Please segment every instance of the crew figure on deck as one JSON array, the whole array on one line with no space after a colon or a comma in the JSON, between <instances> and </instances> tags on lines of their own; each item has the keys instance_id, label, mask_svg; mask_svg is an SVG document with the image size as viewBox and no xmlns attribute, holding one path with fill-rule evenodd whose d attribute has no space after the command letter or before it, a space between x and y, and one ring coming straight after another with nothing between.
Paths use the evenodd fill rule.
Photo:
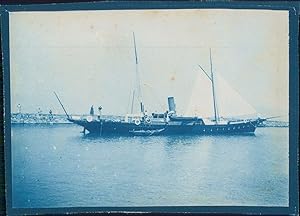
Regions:
<instances>
[{"instance_id":1,"label":"crew figure on deck","mask_svg":"<svg viewBox=\"0 0 300 216\"><path fill-rule=\"evenodd\" d=\"M90 109L90 115L94 115L94 111L93 104Z\"/></svg>"},{"instance_id":2,"label":"crew figure on deck","mask_svg":"<svg viewBox=\"0 0 300 216\"><path fill-rule=\"evenodd\" d=\"M101 118L101 114L102 106L99 106L98 109L99 114L98 118L100 119Z\"/></svg>"},{"instance_id":3,"label":"crew figure on deck","mask_svg":"<svg viewBox=\"0 0 300 216\"><path fill-rule=\"evenodd\" d=\"M18 113L21 114L21 104L19 104L17 105L18 111Z\"/></svg>"},{"instance_id":4,"label":"crew figure on deck","mask_svg":"<svg viewBox=\"0 0 300 216\"><path fill-rule=\"evenodd\" d=\"M49 119L50 121L53 120L53 114L51 108L49 111Z\"/></svg>"}]
</instances>

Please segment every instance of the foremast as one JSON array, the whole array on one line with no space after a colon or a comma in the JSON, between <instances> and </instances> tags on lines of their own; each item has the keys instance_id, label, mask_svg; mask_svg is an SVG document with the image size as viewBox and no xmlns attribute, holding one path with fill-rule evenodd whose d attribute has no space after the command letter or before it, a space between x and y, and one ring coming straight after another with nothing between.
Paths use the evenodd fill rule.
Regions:
<instances>
[{"instance_id":1,"label":"foremast","mask_svg":"<svg viewBox=\"0 0 300 216\"><path fill-rule=\"evenodd\" d=\"M136 46L135 33L133 32L134 49L135 57L135 65L136 79L135 88L137 88L133 91L133 95L131 109L131 114L133 114L133 106L135 98L135 94L136 96L140 106L140 112L144 114L144 106L142 98L141 86L140 81L140 76L138 68L138 63L137 50Z\"/></svg>"}]
</instances>

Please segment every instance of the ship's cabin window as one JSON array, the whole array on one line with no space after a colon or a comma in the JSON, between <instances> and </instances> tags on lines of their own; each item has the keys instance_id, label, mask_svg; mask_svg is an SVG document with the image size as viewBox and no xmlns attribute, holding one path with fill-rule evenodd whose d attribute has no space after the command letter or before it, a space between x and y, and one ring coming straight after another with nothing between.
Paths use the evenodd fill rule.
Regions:
<instances>
[{"instance_id":1,"label":"ship's cabin window","mask_svg":"<svg viewBox=\"0 0 300 216\"><path fill-rule=\"evenodd\" d=\"M164 118L165 116L165 114L163 113L152 113L152 117L155 118Z\"/></svg>"}]
</instances>

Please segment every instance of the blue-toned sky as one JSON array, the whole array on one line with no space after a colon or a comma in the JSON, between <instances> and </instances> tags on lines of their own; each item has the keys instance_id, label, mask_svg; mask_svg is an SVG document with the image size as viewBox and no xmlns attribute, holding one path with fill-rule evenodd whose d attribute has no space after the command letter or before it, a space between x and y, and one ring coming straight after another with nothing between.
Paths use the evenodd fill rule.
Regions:
<instances>
[{"instance_id":1,"label":"blue-toned sky","mask_svg":"<svg viewBox=\"0 0 300 216\"><path fill-rule=\"evenodd\" d=\"M212 114L211 90L209 81L197 65L199 64L206 70L210 72L209 49L212 49L213 70L218 84L217 92L218 104L221 115L236 115L250 113L256 111L263 115L288 115L288 12L267 10L234 10L198 9L196 10L157 10L42 12L18 12L10 13L10 53L11 75L11 104L13 113L17 111L17 104L21 103L23 112L36 112L39 107L45 113L51 109L56 113L63 113L52 91L58 93L67 110L71 113L83 114L88 113L91 105L103 107L103 114L112 114L123 115L129 112L135 77L135 64L132 32L135 32L141 80L142 94L147 111L165 111L167 107L167 96L175 96L178 113L184 114L208 116ZM220 80L226 80L226 85Z\"/></svg>"}]
</instances>

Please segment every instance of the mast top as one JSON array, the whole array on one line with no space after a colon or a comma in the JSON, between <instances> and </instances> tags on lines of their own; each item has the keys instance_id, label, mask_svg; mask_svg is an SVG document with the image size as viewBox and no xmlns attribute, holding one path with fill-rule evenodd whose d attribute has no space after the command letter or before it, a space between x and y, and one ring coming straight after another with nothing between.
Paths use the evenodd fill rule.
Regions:
<instances>
[{"instance_id":1,"label":"mast top","mask_svg":"<svg viewBox=\"0 0 300 216\"><path fill-rule=\"evenodd\" d=\"M133 32L134 48L135 50L135 56L136 64L138 64L137 51L136 46L135 33Z\"/></svg>"}]
</instances>

